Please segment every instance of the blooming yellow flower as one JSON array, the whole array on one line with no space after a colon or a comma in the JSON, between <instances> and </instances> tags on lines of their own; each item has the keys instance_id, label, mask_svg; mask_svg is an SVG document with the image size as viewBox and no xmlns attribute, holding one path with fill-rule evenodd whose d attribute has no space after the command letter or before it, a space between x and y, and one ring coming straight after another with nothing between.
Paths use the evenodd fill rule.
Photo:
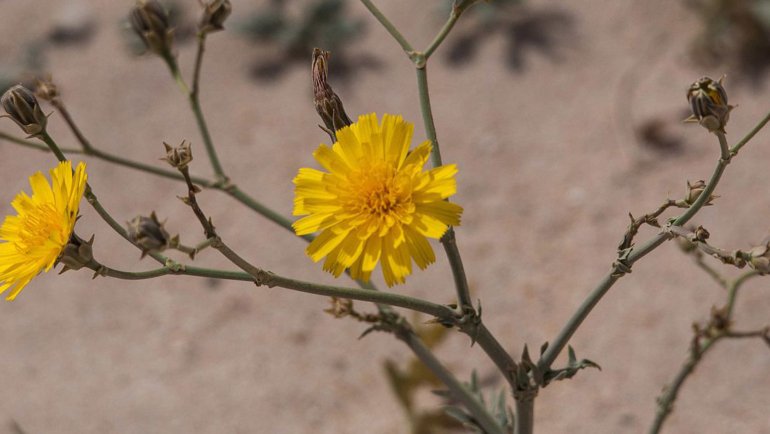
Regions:
<instances>
[{"instance_id":1,"label":"blooming yellow flower","mask_svg":"<svg viewBox=\"0 0 770 434\"><path fill-rule=\"evenodd\" d=\"M324 269L338 277L348 267L352 277L366 282L378 262L382 262L382 272L388 287L403 282L412 271L412 259L422 270L435 261L435 255L426 237L438 239L445 233L449 225L459 225L462 207L444 200L456 192L456 165L446 165L423 171L432 149L431 141L425 141L409 153L413 126L398 116L385 114L380 125L375 114L361 115L357 122L336 132L338 141L330 148L322 143L312 155L328 172L302 167L294 180L295 188L294 215L306 215L292 225L299 236L322 231L307 249L307 254L316 262L325 257Z\"/></svg>"},{"instance_id":2,"label":"blooming yellow flower","mask_svg":"<svg viewBox=\"0 0 770 434\"><path fill-rule=\"evenodd\" d=\"M79 163L73 173L70 161L64 161L50 171L51 185L41 172L37 172L29 178L32 189L32 197L22 191L13 200L12 205L19 215L6 217L0 229L0 293L10 289L6 300L13 300L28 283L42 270L49 271L54 264L69 240L77 218L80 200L85 190L87 177L84 163Z\"/></svg>"}]
</instances>

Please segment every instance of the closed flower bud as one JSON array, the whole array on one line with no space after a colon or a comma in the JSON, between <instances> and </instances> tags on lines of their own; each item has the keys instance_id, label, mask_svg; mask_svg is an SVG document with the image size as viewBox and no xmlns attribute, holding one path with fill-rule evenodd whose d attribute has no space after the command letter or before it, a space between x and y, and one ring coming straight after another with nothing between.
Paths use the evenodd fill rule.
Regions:
<instances>
[{"instance_id":1,"label":"closed flower bud","mask_svg":"<svg viewBox=\"0 0 770 434\"><path fill-rule=\"evenodd\" d=\"M151 252L159 252L165 250L169 245L170 236L156 216L155 212L152 212L150 217L142 216L137 216L128 223L128 238L142 249L142 257Z\"/></svg>"},{"instance_id":2,"label":"closed flower bud","mask_svg":"<svg viewBox=\"0 0 770 434\"><path fill-rule=\"evenodd\" d=\"M164 142L163 144L166 151L166 156L160 159L167 162L173 167L180 169L185 168L192 160L191 146L189 142L183 141L178 147L173 147Z\"/></svg>"},{"instance_id":3,"label":"closed flower bud","mask_svg":"<svg viewBox=\"0 0 770 434\"><path fill-rule=\"evenodd\" d=\"M203 34L219 31L224 29L223 24L230 14L233 9L229 0L209 0L201 4L203 7L203 11L199 25L199 32Z\"/></svg>"},{"instance_id":4,"label":"closed flower bud","mask_svg":"<svg viewBox=\"0 0 770 434\"><path fill-rule=\"evenodd\" d=\"M728 104L727 100L727 96L722 84L724 76L717 81L707 77L703 77L691 85L687 93L687 98L693 114L684 121L687 122L696 122L707 129L711 132L718 131L724 133L724 128L729 119L730 112L734 107Z\"/></svg>"},{"instance_id":5,"label":"closed flower bud","mask_svg":"<svg viewBox=\"0 0 770 434\"><path fill-rule=\"evenodd\" d=\"M0 99L0 102L6 112L8 117L18 124L30 137L37 136L46 129L47 118L42 111L36 98L30 90L21 85L15 85L5 92Z\"/></svg>"},{"instance_id":6,"label":"closed flower bud","mask_svg":"<svg viewBox=\"0 0 770 434\"><path fill-rule=\"evenodd\" d=\"M322 119L327 129L333 133L341 128L352 124L352 122L345 112L342 102L329 85L327 79L329 52L314 47L313 53L312 68L314 99L315 109Z\"/></svg>"},{"instance_id":7,"label":"closed flower bud","mask_svg":"<svg viewBox=\"0 0 770 434\"><path fill-rule=\"evenodd\" d=\"M68 243L64 248L58 260L58 262L64 265L64 266L60 274L69 270L78 270L90 264L94 264L93 257L93 248L94 236L92 236L90 240L86 241L81 239L73 233Z\"/></svg>"},{"instance_id":8,"label":"closed flower bud","mask_svg":"<svg viewBox=\"0 0 770 434\"><path fill-rule=\"evenodd\" d=\"M131 27L138 35L150 51L162 56L166 56L170 55L173 41L173 31L170 27L168 14L162 6L155 0L138 0L135 7L131 11L129 17Z\"/></svg>"}]
</instances>

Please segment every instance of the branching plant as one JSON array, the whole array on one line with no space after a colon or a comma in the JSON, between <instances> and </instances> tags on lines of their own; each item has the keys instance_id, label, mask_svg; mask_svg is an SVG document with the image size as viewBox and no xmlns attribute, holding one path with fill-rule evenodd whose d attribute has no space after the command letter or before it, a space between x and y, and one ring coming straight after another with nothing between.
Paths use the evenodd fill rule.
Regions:
<instances>
[{"instance_id":1,"label":"branching plant","mask_svg":"<svg viewBox=\"0 0 770 434\"><path fill-rule=\"evenodd\" d=\"M130 13L130 22L150 53L159 57L188 102L203 142L202 148L214 174L211 179L191 176L189 166L200 161L200 154L186 140L177 145L164 143L166 168L100 150L76 124L51 78L41 78L35 93L18 84L2 95L2 107L28 137L0 132L5 142L51 152L59 162L48 179L39 172L31 177L32 196L22 192L12 201L18 215L7 217L0 230L0 291L13 301L37 274L60 264L62 271L88 269L97 277L140 281L168 275L184 275L245 282L259 286L277 287L333 298L328 313L367 324L363 336L374 331L389 333L408 347L417 359L406 371L389 364L388 376L415 429L430 433L431 424L454 430L458 423L474 432L530 434L534 428L534 409L539 390L559 380L570 379L586 368L600 368L594 361L578 358L569 340L614 284L632 271L634 264L669 240L680 239L701 268L728 291L726 305L713 309L707 323L695 326L689 358L660 398L650 433L659 433L682 386L706 352L722 339L756 338L770 345L767 323L746 331L732 328L736 296L745 281L770 272L770 240L750 249L729 251L708 244L709 233L703 228L686 226L703 207L715 203L714 192L729 164L770 119L770 113L738 142L730 146L724 132L733 107L729 105L722 80L698 79L686 94L693 113L690 118L716 137L715 168L708 181L689 182L686 197L666 200L658 208L632 220L619 245L612 266L553 339L533 353L525 344L521 355L513 355L485 325L481 303L472 300L454 227L460 225L462 207L448 200L456 192L455 165L444 164L432 112L428 82L429 61L474 0L455 0L447 21L427 47L417 50L370 0L360 2L388 32L412 62L427 139L412 149L412 125L399 116L366 114L353 121L329 83L329 53L317 48L312 54L314 104L333 146L320 145L313 155L323 169L301 168L295 178L294 220L274 212L238 186L219 159L216 143L208 127L199 92L207 37L221 29L232 8L228 0L203 1L193 73L189 82L182 76L174 51L173 32L166 11L154 0L139 0ZM307 255L315 261L324 260L323 269L338 277L346 272L358 286L332 286L303 281L266 270L232 248L206 210L208 206L196 196L203 189L219 191L308 242ZM89 185L85 163L72 163L78 156L111 163L180 182L180 197L201 229L202 238L193 245L183 244L178 236L171 236L155 213L138 215L125 227L98 201L98 187ZM458 379L431 350L438 341L452 338L454 330L461 332L493 362L506 386L504 393L484 393L475 374L468 382ZM94 237L76 225L82 197L109 226L159 266L143 271L122 270L100 262ZM403 294L397 288L413 273L413 264L423 270L437 259L427 238L438 239L445 251L455 288L434 288L438 298L453 293L457 303L447 305ZM425 383L439 390L438 394L447 399L449 420L434 412L421 414L413 410L411 394ZM38 100L48 101L58 114L49 120L64 121L80 145L74 148L61 147L46 127L49 119ZM198 252L206 248L216 250L234 266L228 270L191 265L199 260ZM708 255L730 266L752 269L732 281L707 261ZM428 325L417 328L394 307L429 315ZM389 290L381 292L369 280L378 264ZM377 313L361 313L354 308L353 300L375 303ZM640 228L646 224L659 229L653 237L637 243ZM189 261L177 262L164 255L166 250L178 250L189 256ZM563 367L554 364L566 349L568 361ZM514 411L505 403L512 398ZM674 208L682 211L666 217Z\"/></svg>"}]
</instances>

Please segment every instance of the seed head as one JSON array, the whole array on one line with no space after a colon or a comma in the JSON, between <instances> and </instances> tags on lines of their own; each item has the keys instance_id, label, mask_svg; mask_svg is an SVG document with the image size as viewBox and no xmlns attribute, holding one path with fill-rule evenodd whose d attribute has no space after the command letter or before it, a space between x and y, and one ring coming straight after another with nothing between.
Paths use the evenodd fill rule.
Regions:
<instances>
[{"instance_id":1,"label":"seed head","mask_svg":"<svg viewBox=\"0 0 770 434\"><path fill-rule=\"evenodd\" d=\"M180 145L173 147L167 143L163 142L166 152L166 156L160 159L167 162L173 167L179 169L185 168L192 160L191 146L190 142L182 141Z\"/></svg>"}]
</instances>

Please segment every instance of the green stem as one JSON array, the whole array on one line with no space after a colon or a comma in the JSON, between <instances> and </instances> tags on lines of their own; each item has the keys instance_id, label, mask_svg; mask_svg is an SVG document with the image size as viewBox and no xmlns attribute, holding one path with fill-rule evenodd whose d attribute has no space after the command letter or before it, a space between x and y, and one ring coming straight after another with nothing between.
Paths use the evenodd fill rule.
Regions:
<instances>
[{"instance_id":1,"label":"green stem","mask_svg":"<svg viewBox=\"0 0 770 434\"><path fill-rule=\"evenodd\" d=\"M83 148L83 153L88 154L93 151L93 147L77 126L62 101L58 98L54 98L51 102L54 107L58 110L60 114Z\"/></svg>"},{"instance_id":2,"label":"green stem","mask_svg":"<svg viewBox=\"0 0 770 434\"><path fill-rule=\"evenodd\" d=\"M461 308L472 305L469 288L462 261L457 244L454 230L450 227L441 240L447 255L453 274L459 304ZM431 141L433 146L431 156L433 167L438 167L442 165L442 161L430 101L427 79L427 64L420 68L416 68L419 94L420 106L427 138Z\"/></svg>"},{"instance_id":3,"label":"green stem","mask_svg":"<svg viewBox=\"0 0 770 434\"><path fill-rule=\"evenodd\" d=\"M454 8L453 8L447 21L425 51L424 53L426 61L441 44L452 29L459 18L462 12Z\"/></svg>"},{"instance_id":4,"label":"green stem","mask_svg":"<svg viewBox=\"0 0 770 434\"><path fill-rule=\"evenodd\" d=\"M291 220L263 205L255 200L236 186L232 185L223 187L222 190L226 193L240 202L269 220L273 222L292 233L294 233ZM300 237L309 242L316 238L310 234Z\"/></svg>"},{"instance_id":5,"label":"green stem","mask_svg":"<svg viewBox=\"0 0 770 434\"><path fill-rule=\"evenodd\" d=\"M190 105L195 117L197 125L202 137L212 167L219 181L222 182L227 179L218 157L201 108L198 91L198 82L203 55L205 48L205 34L198 37L198 48L196 56L194 76L194 81L192 90L188 87L183 78L179 69L175 58L170 55L163 57L174 79L184 94L187 95Z\"/></svg>"},{"instance_id":6,"label":"green stem","mask_svg":"<svg viewBox=\"0 0 770 434\"><path fill-rule=\"evenodd\" d=\"M770 120L770 112L765 115L765 116L748 134L729 150L732 155L737 154L743 146L749 142Z\"/></svg>"},{"instance_id":7,"label":"green stem","mask_svg":"<svg viewBox=\"0 0 770 434\"><path fill-rule=\"evenodd\" d=\"M442 160L433 117L429 94L427 74L427 64L422 67L416 68L420 107L427 137L432 143L431 163L433 167L438 167L442 165Z\"/></svg>"},{"instance_id":8,"label":"green stem","mask_svg":"<svg viewBox=\"0 0 770 434\"><path fill-rule=\"evenodd\" d=\"M0 139L4 140L20 145L20 146L38 150L47 152L51 152L50 148L47 145L19 138L14 136L0 131ZM68 153L81 154L84 152L79 149L71 149L63 148L62 151Z\"/></svg>"},{"instance_id":9,"label":"green stem","mask_svg":"<svg viewBox=\"0 0 770 434\"><path fill-rule=\"evenodd\" d=\"M475 327L471 326L466 329L461 326L461 329L468 334L476 341L495 364L511 387L515 387L515 373L518 368L517 364L504 348L483 323L479 323Z\"/></svg>"},{"instance_id":10,"label":"green stem","mask_svg":"<svg viewBox=\"0 0 770 434\"><path fill-rule=\"evenodd\" d=\"M411 45L397 29L379 10L370 0L360 0L364 5L381 24L391 35L395 39L410 58L414 55L415 52Z\"/></svg>"},{"instance_id":11,"label":"green stem","mask_svg":"<svg viewBox=\"0 0 770 434\"><path fill-rule=\"evenodd\" d=\"M452 321L455 316L454 311L446 306L437 304L424 300L403 295L366 289L352 288L315 284L310 282L297 280L277 275L254 266L231 249L222 240L217 238L212 243L212 247L218 250L229 260L244 271L253 277L258 286L279 287L319 295L380 303L425 313L437 318Z\"/></svg>"},{"instance_id":12,"label":"green stem","mask_svg":"<svg viewBox=\"0 0 770 434\"><path fill-rule=\"evenodd\" d=\"M667 386L663 395L658 400L658 407L654 421L649 431L649 434L658 434L660 431L664 422L673 409L673 403L677 398L679 391L687 378L693 373L696 366L705 353L724 335L718 335L707 340L701 344L692 343L699 346L692 349L690 357L683 365L671 384Z\"/></svg>"},{"instance_id":13,"label":"green stem","mask_svg":"<svg viewBox=\"0 0 770 434\"><path fill-rule=\"evenodd\" d=\"M549 369L557 357L569 341L572 336L595 306L614 284L618 280L625 274L616 268L604 277L568 321L540 358L537 366L543 371ZM692 205L671 223L675 226L681 226L687 223L705 204L715 189L730 159L720 159L711 178L703 191ZM624 261L629 268L637 261L671 238L668 233L662 232L639 247L633 249Z\"/></svg>"},{"instance_id":14,"label":"green stem","mask_svg":"<svg viewBox=\"0 0 770 434\"><path fill-rule=\"evenodd\" d=\"M738 291L743 284L748 280L756 276L760 276L759 272L755 270L751 270L740 275L728 288L728 299L726 307L726 311L725 315L728 320L732 318L733 313Z\"/></svg>"},{"instance_id":15,"label":"green stem","mask_svg":"<svg viewBox=\"0 0 770 434\"><path fill-rule=\"evenodd\" d=\"M534 423L534 399L515 399L515 406L516 410L515 415L515 434L532 434Z\"/></svg>"},{"instance_id":16,"label":"green stem","mask_svg":"<svg viewBox=\"0 0 770 434\"><path fill-rule=\"evenodd\" d=\"M413 352L448 388L453 397L464 405L488 434L505 434L504 430L498 423L481 402L460 382L455 378L451 372L438 361L429 348L413 333L396 335L399 339L406 343Z\"/></svg>"}]
</instances>

